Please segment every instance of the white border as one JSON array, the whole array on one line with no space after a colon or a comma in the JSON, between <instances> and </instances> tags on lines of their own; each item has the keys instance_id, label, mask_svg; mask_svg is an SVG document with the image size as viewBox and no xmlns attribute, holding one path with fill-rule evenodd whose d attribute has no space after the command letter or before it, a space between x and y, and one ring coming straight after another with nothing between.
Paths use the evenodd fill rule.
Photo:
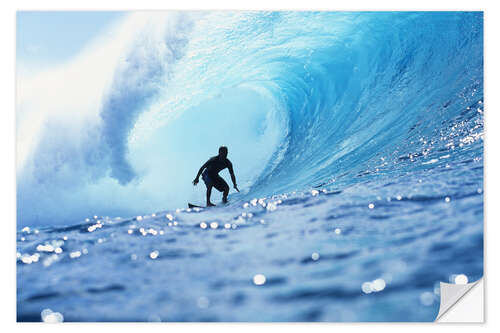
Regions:
<instances>
[{"instance_id":1,"label":"white border","mask_svg":"<svg viewBox=\"0 0 500 333\"><path fill-rule=\"evenodd\" d=\"M2 300L0 309L2 326L7 331L18 330L25 331L62 331L68 330L80 332L98 329L116 329L128 331L136 329L146 329L150 331L156 331L192 329L225 332L262 330L267 331L282 329L289 331L315 330L332 332L335 328L349 332L361 330L382 330L388 332L399 332L403 329L410 332L419 332L423 329L428 330L451 329L458 332L476 330L478 326L499 327L499 321L494 314L500 305L493 295L500 295L498 288L499 270L493 259L488 263L488 257L495 258L494 253L499 253L496 237L500 237L498 213L492 206L498 201L498 177L495 171L500 169L498 154L499 137L500 109L498 102L498 63L499 59L498 46L494 32L499 30L500 16L493 1L451 1L421 0L417 2L387 1L371 1L351 0L342 2L310 0L304 1L289 0L285 1L254 0L246 3L226 0L213 0L207 3L200 0L184 0L180 2L171 2L147 0L123 0L105 3L101 0L74 1L52 0L25 0L16 2L2 2L0 14L1 34L3 47L0 53L2 102L0 139L2 156L1 162L1 213L0 217L2 241ZM130 324L111 324L107 323L50 325L15 323L16 298L15 289L16 278L14 254L15 250L15 160L14 156L15 138L15 10L139 10L141 9L234 9L238 10L253 9L295 10L485 10L485 113L486 117L485 164L485 279L486 301L485 325L445 324L344 324L340 323L320 324Z\"/></svg>"},{"instance_id":2,"label":"white border","mask_svg":"<svg viewBox=\"0 0 500 333\"><path fill-rule=\"evenodd\" d=\"M411 3L401 1L387 0L372 1L362 0L337 1L315 0L300 1L296 0L257 0L246 2L240 2L228 0L214 0L207 2L199 0L184 0L180 2L169 2L154 0L143 0L139 1L131 0L110 1L106 2L94 0L84 1L74 1L70 2L62 0L46 0L42 2L35 0L23 0L15 8L21 10L123 10L146 10L169 9L198 10L202 9L213 10L217 9L230 10L365 10L470 10L483 10L485 4L481 1L452 1L422 0Z\"/></svg>"}]
</instances>

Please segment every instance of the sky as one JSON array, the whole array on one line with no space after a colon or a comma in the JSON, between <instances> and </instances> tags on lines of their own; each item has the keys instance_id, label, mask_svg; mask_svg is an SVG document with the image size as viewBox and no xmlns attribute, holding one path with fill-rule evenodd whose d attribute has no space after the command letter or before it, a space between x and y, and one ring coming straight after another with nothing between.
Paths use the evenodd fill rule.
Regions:
<instances>
[{"instance_id":1,"label":"sky","mask_svg":"<svg viewBox=\"0 0 500 333\"><path fill-rule=\"evenodd\" d=\"M16 59L18 64L29 67L43 67L62 63L69 60L76 55L91 41L112 24L124 16L124 12L98 11L18 11L16 18Z\"/></svg>"}]
</instances>

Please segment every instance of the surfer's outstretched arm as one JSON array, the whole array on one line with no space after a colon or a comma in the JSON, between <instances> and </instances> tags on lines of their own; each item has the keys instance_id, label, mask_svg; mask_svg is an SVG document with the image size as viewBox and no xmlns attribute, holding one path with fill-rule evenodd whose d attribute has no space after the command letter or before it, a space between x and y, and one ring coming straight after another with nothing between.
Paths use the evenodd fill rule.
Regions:
<instances>
[{"instance_id":1,"label":"surfer's outstretched arm","mask_svg":"<svg viewBox=\"0 0 500 333\"><path fill-rule=\"evenodd\" d=\"M236 180L233 169L232 164L230 161L228 167L231 178L231 179L233 183L234 188L239 192L239 190L236 183Z\"/></svg>"},{"instance_id":2,"label":"surfer's outstretched arm","mask_svg":"<svg viewBox=\"0 0 500 333\"><path fill-rule=\"evenodd\" d=\"M209 162L208 160L206 163L202 165L197 174L197 175L193 181L193 185L195 185L196 186L199 181L199 178L204 169L206 168Z\"/></svg>"}]
</instances>

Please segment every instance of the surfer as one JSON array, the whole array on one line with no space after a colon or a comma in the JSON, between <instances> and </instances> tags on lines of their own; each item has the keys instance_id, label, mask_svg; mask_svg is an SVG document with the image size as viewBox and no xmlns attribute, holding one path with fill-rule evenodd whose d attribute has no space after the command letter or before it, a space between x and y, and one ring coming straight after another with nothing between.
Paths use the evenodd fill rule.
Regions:
<instances>
[{"instance_id":1,"label":"surfer","mask_svg":"<svg viewBox=\"0 0 500 333\"><path fill-rule=\"evenodd\" d=\"M228 151L227 147L221 146L219 149L219 155L212 157L200 168L196 177L193 181L194 186L198 185L200 174L207 188L206 196L207 202L207 206L215 206L210 200L212 187L215 187L218 191L223 192L223 197L222 199L223 203L227 203L227 198L229 191L229 186L226 182L218 173L224 169L228 168L234 188L239 192L236 182L236 180L231 162L227 159Z\"/></svg>"}]
</instances>

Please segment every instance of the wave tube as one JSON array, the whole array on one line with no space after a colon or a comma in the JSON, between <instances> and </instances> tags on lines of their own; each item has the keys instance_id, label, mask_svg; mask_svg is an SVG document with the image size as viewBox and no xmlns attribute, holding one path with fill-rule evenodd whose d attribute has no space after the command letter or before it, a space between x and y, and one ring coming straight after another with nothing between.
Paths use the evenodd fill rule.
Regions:
<instances>
[{"instance_id":1,"label":"wave tube","mask_svg":"<svg viewBox=\"0 0 500 333\"><path fill-rule=\"evenodd\" d=\"M346 186L358 181L361 174L373 177L410 173L433 164L410 163L415 159L464 140L473 149L481 149L481 119L476 110L482 99L482 13L428 13L232 12L134 13L92 44L72 62L30 77L18 74L17 119L17 190L19 226L74 223L90 215L129 215L182 206L189 200L202 200L204 191L190 184L201 164L216 153L218 146L227 144L241 191L240 199L325 186ZM466 151L453 158L466 158Z\"/></svg>"}]
</instances>

